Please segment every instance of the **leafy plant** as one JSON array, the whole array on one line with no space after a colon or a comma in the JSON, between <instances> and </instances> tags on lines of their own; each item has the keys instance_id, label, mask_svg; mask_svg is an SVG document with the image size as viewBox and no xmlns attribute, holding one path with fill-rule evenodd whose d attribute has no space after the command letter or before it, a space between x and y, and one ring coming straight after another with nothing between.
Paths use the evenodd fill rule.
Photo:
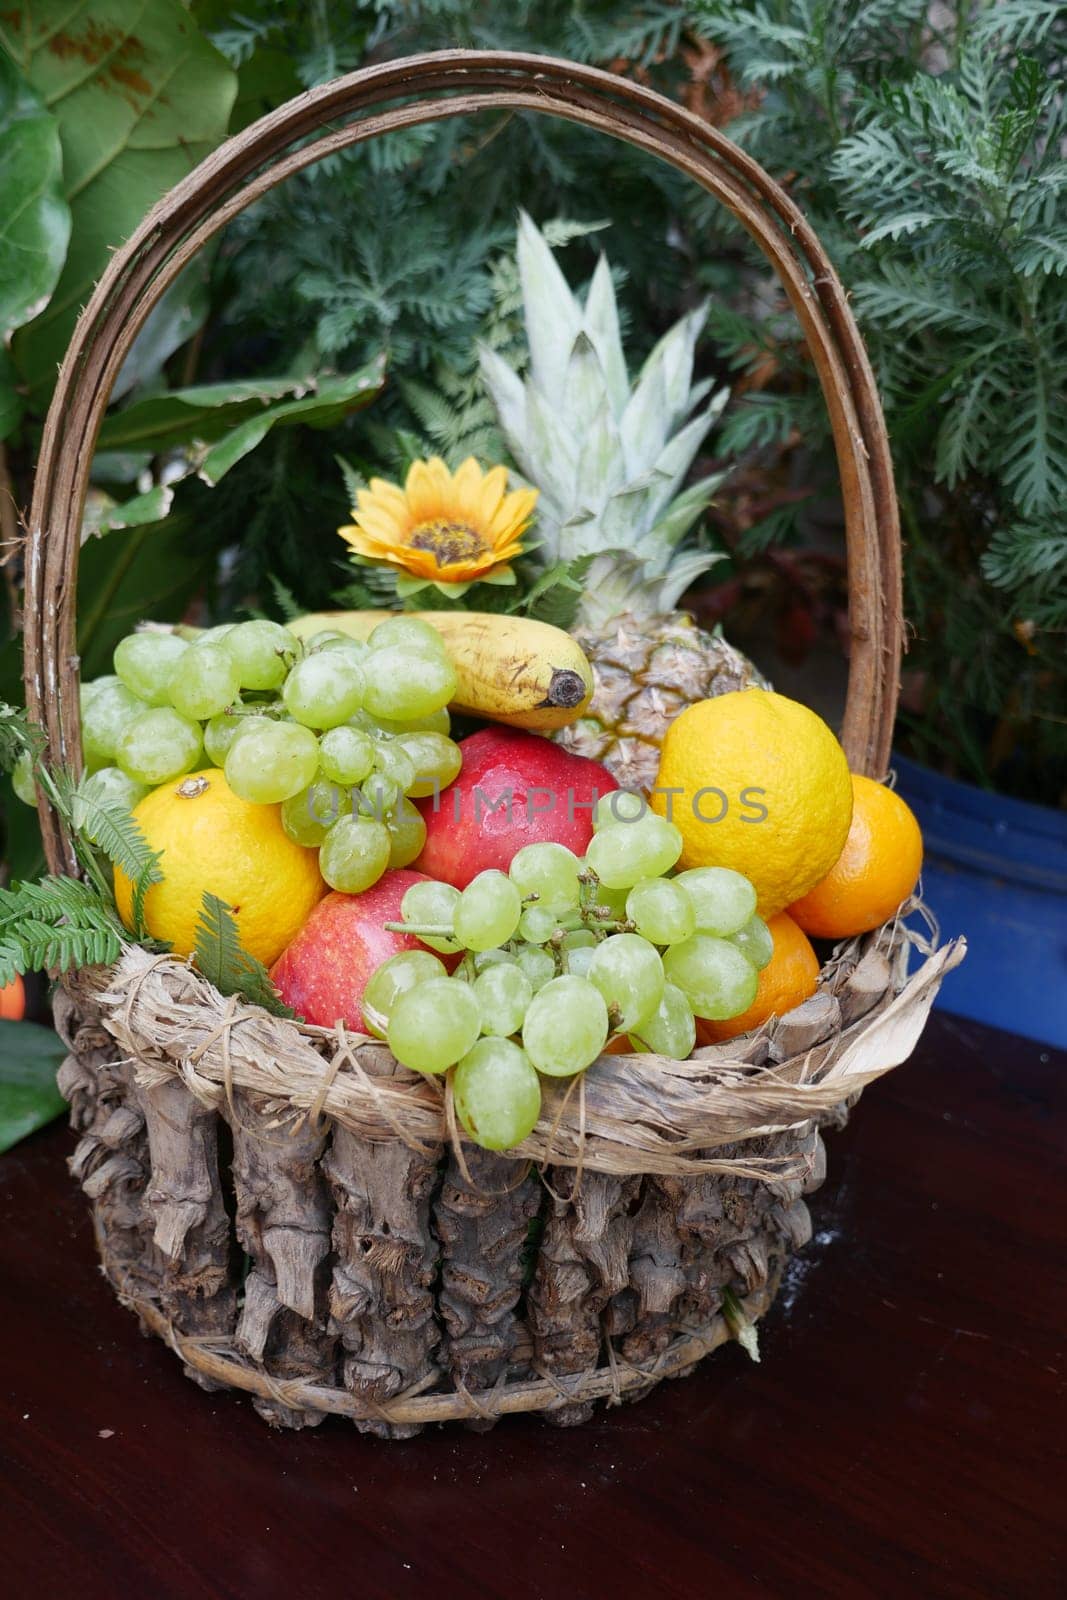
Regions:
<instances>
[{"instance_id":1,"label":"leafy plant","mask_svg":"<svg viewBox=\"0 0 1067 1600\"><path fill-rule=\"evenodd\" d=\"M905 536L906 611L914 630L903 718L915 751L971 778L1057 801L1067 794L1067 680L1062 638L1067 627L1067 561L1061 531L1067 475L1067 168L1067 113L1061 74L1067 46L1067 4L1038 1L930 6L922 0L696 0L692 19L722 48L731 69L756 102L730 125L729 133L790 184L843 275L876 365L892 439ZM751 312L735 305L711 321L738 370L763 380L726 418L722 447L741 452L799 437L825 457L828 428L781 297L766 289ZM772 532L796 532L794 518Z\"/></svg>"},{"instance_id":2,"label":"leafy plant","mask_svg":"<svg viewBox=\"0 0 1067 1600\"><path fill-rule=\"evenodd\" d=\"M111 0L107 6L70 6L63 0L29 0L0 18L0 45L5 53L4 77L40 102L41 136L49 139L48 159L38 169L48 175L52 209L48 271L42 274L42 304L23 322L11 348L20 391L28 389L32 405L48 395L78 314L115 245L130 234L159 196L188 172L225 135L237 80L221 55L195 30L179 0ZM62 150L62 185L69 216L69 243L64 252L54 168L54 139Z\"/></svg>"},{"instance_id":3,"label":"leafy plant","mask_svg":"<svg viewBox=\"0 0 1067 1600\"><path fill-rule=\"evenodd\" d=\"M57 1117L66 1109L66 1103L56 1087L56 1072L66 1053L65 1047L53 1030L33 1022L0 1020L0 1154Z\"/></svg>"},{"instance_id":4,"label":"leafy plant","mask_svg":"<svg viewBox=\"0 0 1067 1600\"><path fill-rule=\"evenodd\" d=\"M236 995L279 1016L291 1017L294 1013L282 1003L265 966L241 946L237 925L230 907L216 895L205 892L196 931L195 954L197 967L222 995Z\"/></svg>"}]
</instances>

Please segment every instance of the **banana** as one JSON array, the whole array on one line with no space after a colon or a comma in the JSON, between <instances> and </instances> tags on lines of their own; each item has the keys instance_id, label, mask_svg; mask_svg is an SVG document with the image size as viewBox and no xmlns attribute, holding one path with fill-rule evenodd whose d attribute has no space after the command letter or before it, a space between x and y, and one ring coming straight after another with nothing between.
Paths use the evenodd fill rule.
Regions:
<instances>
[{"instance_id":1,"label":"banana","mask_svg":"<svg viewBox=\"0 0 1067 1600\"><path fill-rule=\"evenodd\" d=\"M530 731L549 732L576 720L588 704L594 688L591 664L575 641L561 629L535 620L492 613L427 611L411 613L435 628L444 639L459 680L452 710ZM331 629L365 640L379 623L395 613L372 610L312 613L288 624L290 630L305 640L320 630Z\"/></svg>"}]
</instances>

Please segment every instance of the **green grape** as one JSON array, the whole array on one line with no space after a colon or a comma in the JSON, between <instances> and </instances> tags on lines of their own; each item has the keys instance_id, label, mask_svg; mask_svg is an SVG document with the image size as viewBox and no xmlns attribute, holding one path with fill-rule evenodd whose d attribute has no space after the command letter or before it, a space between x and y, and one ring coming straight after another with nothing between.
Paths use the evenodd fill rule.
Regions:
<instances>
[{"instance_id":1,"label":"green grape","mask_svg":"<svg viewBox=\"0 0 1067 1600\"><path fill-rule=\"evenodd\" d=\"M456 1114L465 1131L481 1147L488 1150L506 1150L520 1144L536 1125L541 1109L541 1087L537 1074L524 1051L507 1039L491 1037L480 1040L458 1063L453 1079Z\"/></svg>"},{"instance_id":2,"label":"green grape","mask_svg":"<svg viewBox=\"0 0 1067 1600\"><path fill-rule=\"evenodd\" d=\"M223 767L227 753L235 739L246 729L250 721L259 720L224 712L211 718L204 726L203 735L205 750L209 758L216 767Z\"/></svg>"},{"instance_id":3,"label":"green grape","mask_svg":"<svg viewBox=\"0 0 1067 1600\"><path fill-rule=\"evenodd\" d=\"M120 806L130 812L150 790L145 784L138 782L117 766L110 766L99 769L84 781L83 792L100 804Z\"/></svg>"},{"instance_id":4,"label":"green grape","mask_svg":"<svg viewBox=\"0 0 1067 1600\"><path fill-rule=\"evenodd\" d=\"M588 977L590 968L598 942L594 939L591 944L577 946L565 949L565 970L569 973L577 976Z\"/></svg>"},{"instance_id":5,"label":"green grape","mask_svg":"<svg viewBox=\"0 0 1067 1600\"><path fill-rule=\"evenodd\" d=\"M188 644L174 634L149 632L131 634L120 641L114 652L115 673L130 692L151 707L161 707L169 704L169 682L177 663L189 648Z\"/></svg>"},{"instance_id":6,"label":"green grape","mask_svg":"<svg viewBox=\"0 0 1067 1600\"><path fill-rule=\"evenodd\" d=\"M720 867L705 867L682 871L674 881L688 896L693 906L697 930L723 938L737 933L747 924L756 911L757 894L749 880L736 871Z\"/></svg>"},{"instance_id":7,"label":"green grape","mask_svg":"<svg viewBox=\"0 0 1067 1600\"><path fill-rule=\"evenodd\" d=\"M18 757L11 774L12 787L16 796L25 803L32 806L36 806L36 793L32 758L27 750Z\"/></svg>"},{"instance_id":8,"label":"green grape","mask_svg":"<svg viewBox=\"0 0 1067 1600\"><path fill-rule=\"evenodd\" d=\"M522 910L518 925L520 936L530 944L541 945L547 942L559 928L558 916L553 912L535 904Z\"/></svg>"},{"instance_id":9,"label":"green grape","mask_svg":"<svg viewBox=\"0 0 1067 1600\"><path fill-rule=\"evenodd\" d=\"M112 679L98 690L84 710L82 721L83 756L87 767L91 769L114 764L119 740L124 729L133 719L150 708L118 679Z\"/></svg>"},{"instance_id":10,"label":"green grape","mask_svg":"<svg viewBox=\"0 0 1067 1600\"><path fill-rule=\"evenodd\" d=\"M390 957L376 969L368 981L361 998L361 1007L367 1031L381 1039L386 1038L390 1017L399 997L423 981L447 975L443 963L427 950L409 949Z\"/></svg>"},{"instance_id":11,"label":"green grape","mask_svg":"<svg viewBox=\"0 0 1067 1600\"><path fill-rule=\"evenodd\" d=\"M757 915L753 915L741 929L730 937L730 941L750 960L757 971L762 971L770 962L773 956L774 944L773 936L766 922Z\"/></svg>"},{"instance_id":12,"label":"green grape","mask_svg":"<svg viewBox=\"0 0 1067 1600\"><path fill-rule=\"evenodd\" d=\"M472 986L481 1010L481 1027L483 1033L504 1036L512 1035L520 1029L528 1006L533 996L533 988L529 979L515 962L501 962L490 965L476 977Z\"/></svg>"},{"instance_id":13,"label":"green grape","mask_svg":"<svg viewBox=\"0 0 1067 1600\"><path fill-rule=\"evenodd\" d=\"M755 967L731 942L705 933L696 933L688 940L669 948L662 957L666 977L685 993L696 1016L712 1020L727 1020L747 1009L755 999L758 977Z\"/></svg>"},{"instance_id":14,"label":"green grape","mask_svg":"<svg viewBox=\"0 0 1067 1600\"><path fill-rule=\"evenodd\" d=\"M389 833L384 824L364 816L342 816L329 830L320 848L319 867L322 876L331 888L349 894L359 894L376 883L388 867L392 845Z\"/></svg>"},{"instance_id":15,"label":"green grape","mask_svg":"<svg viewBox=\"0 0 1067 1600\"><path fill-rule=\"evenodd\" d=\"M578 906L580 896L578 875L581 867L579 859L565 846L551 842L540 842L524 846L517 851L509 867L509 875L524 900L536 897L537 906L559 915Z\"/></svg>"},{"instance_id":16,"label":"green grape","mask_svg":"<svg viewBox=\"0 0 1067 1600\"><path fill-rule=\"evenodd\" d=\"M385 821L390 840L390 850L389 865L390 869L406 867L416 860L423 850L426 840L426 824L419 810L407 798L401 797L392 813Z\"/></svg>"},{"instance_id":17,"label":"green grape","mask_svg":"<svg viewBox=\"0 0 1067 1600\"><path fill-rule=\"evenodd\" d=\"M422 716L406 718L398 720L383 716L376 716L371 720L376 730L389 735L400 736L412 733L431 732L446 736L450 734L451 718L446 706L442 706L437 709Z\"/></svg>"},{"instance_id":18,"label":"green grape","mask_svg":"<svg viewBox=\"0 0 1067 1600\"><path fill-rule=\"evenodd\" d=\"M412 1070L433 1074L444 1073L473 1047L480 1034L480 1009L471 987L460 979L432 978L410 989L399 998L392 1012L387 1034L389 1046L397 1060Z\"/></svg>"},{"instance_id":19,"label":"green grape","mask_svg":"<svg viewBox=\"0 0 1067 1600\"><path fill-rule=\"evenodd\" d=\"M392 647L416 653L426 653L447 659L447 650L443 639L433 626L411 615L397 614L378 624L370 635L369 644L371 651L379 651Z\"/></svg>"},{"instance_id":20,"label":"green grape","mask_svg":"<svg viewBox=\"0 0 1067 1600\"><path fill-rule=\"evenodd\" d=\"M636 791L616 789L600 797L594 807L592 815L594 833L610 825L634 822L648 813L649 809L648 803L644 796Z\"/></svg>"},{"instance_id":21,"label":"green grape","mask_svg":"<svg viewBox=\"0 0 1067 1600\"><path fill-rule=\"evenodd\" d=\"M405 789L411 798L424 798L449 786L459 774L462 766L462 753L459 746L444 734L428 731L416 731L402 734L396 740L396 745L404 751L413 765L416 779Z\"/></svg>"},{"instance_id":22,"label":"green grape","mask_svg":"<svg viewBox=\"0 0 1067 1600\"><path fill-rule=\"evenodd\" d=\"M344 653L332 652L308 656L295 664L285 681L282 691L282 700L291 717L303 726L318 729L334 728L345 722L361 707L364 691L364 677L360 664Z\"/></svg>"},{"instance_id":23,"label":"green grape","mask_svg":"<svg viewBox=\"0 0 1067 1600\"><path fill-rule=\"evenodd\" d=\"M634 923L637 932L654 944L667 945L679 942L689 937L696 929L696 918L690 899L676 881L662 878L647 878L639 881L629 893L626 900L626 917Z\"/></svg>"},{"instance_id":24,"label":"green grape","mask_svg":"<svg viewBox=\"0 0 1067 1600\"><path fill-rule=\"evenodd\" d=\"M235 624L230 623L213 626L202 631L191 642L191 647L195 649L206 645L215 646L228 637L233 631Z\"/></svg>"},{"instance_id":25,"label":"green grape","mask_svg":"<svg viewBox=\"0 0 1067 1600\"><path fill-rule=\"evenodd\" d=\"M492 966L501 965L517 965L515 954L509 949L494 948L483 952L472 953L471 959L475 971L478 975Z\"/></svg>"},{"instance_id":26,"label":"green grape","mask_svg":"<svg viewBox=\"0 0 1067 1600\"><path fill-rule=\"evenodd\" d=\"M237 699L239 690L238 671L232 656L219 644L199 644L187 651L174 667L169 684L170 703L179 713L191 720L206 721L222 712Z\"/></svg>"},{"instance_id":27,"label":"green grape","mask_svg":"<svg viewBox=\"0 0 1067 1600\"><path fill-rule=\"evenodd\" d=\"M597 885L595 899L592 910L601 914L594 917L594 921L625 921L628 889L610 889L601 883Z\"/></svg>"},{"instance_id":28,"label":"green grape","mask_svg":"<svg viewBox=\"0 0 1067 1600\"><path fill-rule=\"evenodd\" d=\"M372 716L404 721L413 718L420 718L446 705L456 692L457 682L455 670L446 657L423 653L413 653L397 646L390 646L370 653L365 662L366 685L365 706Z\"/></svg>"},{"instance_id":29,"label":"green grape","mask_svg":"<svg viewBox=\"0 0 1067 1600\"><path fill-rule=\"evenodd\" d=\"M359 786L357 805L359 812L382 822L397 809L401 797L400 788L393 779L379 772L374 772Z\"/></svg>"},{"instance_id":30,"label":"green grape","mask_svg":"<svg viewBox=\"0 0 1067 1600\"><path fill-rule=\"evenodd\" d=\"M518 891L505 873L492 869L479 873L462 892L455 910L454 924L457 938L462 946L475 951L497 947L507 942L516 933L521 913L521 899Z\"/></svg>"},{"instance_id":31,"label":"green grape","mask_svg":"<svg viewBox=\"0 0 1067 1600\"><path fill-rule=\"evenodd\" d=\"M79 706L83 717L87 707L104 688L119 684L120 680L114 675L105 675L79 685Z\"/></svg>"},{"instance_id":32,"label":"green grape","mask_svg":"<svg viewBox=\"0 0 1067 1600\"><path fill-rule=\"evenodd\" d=\"M276 623L265 620L255 620L235 625L225 637L224 646L236 662L241 689L257 691L281 688L291 667L300 655L300 642L289 630Z\"/></svg>"},{"instance_id":33,"label":"green grape","mask_svg":"<svg viewBox=\"0 0 1067 1600\"><path fill-rule=\"evenodd\" d=\"M588 979L599 991L610 1009L614 1031L628 1031L654 1012L662 997L664 982L664 969L659 953L646 939L631 933L619 933L606 938L596 949L588 970Z\"/></svg>"},{"instance_id":34,"label":"green grape","mask_svg":"<svg viewBox=\"0 0 1067 1600\"><path fill-rule=\"evenodd\" d=\"M402 747L394 740L386 740L379 743L374 750L375 769L384 776L392 780L400 793L406 793L415 784L416 770L411 759Z\"/></svg>"},{"instance_id":35,"label":"green grape","mask_svg":"<svg viewBox=\"0 0 1067 1600\"><path fill-rule=\"evenodd\" d=\"M566 931L562 941L562 948L568 951L586 947L593 948L599 942L597 936L588 928L579 928Z\"/></svg>"},{"instance_id":36,"label":"green grape","mask_svg":"<svg viewBox=\"0 0 1067 1600\"><path fill-rule=\"evenodd\" d=\"M336 652L348 655L357 662L361 662L368 653L368 645L363 641L335 630L321 630L305 642L305 650L308 655L323 652Z\"/></svg>"},{"instance_id":37,"label":"green grape","mask_svg":"<svg viewBox=\"0 0 1067 1600\"><path fill-rule=\"evenodd\" d=\"M130 778L149 787L156 787L192 770L202 758L202 742L199 725L185 719L170 707L156 707L142 712L126 725L118 741L115 761Z\"/></svg>"},{"instance_id":38,"label":"green grape","mask_svg":"<svg viewBox=\"0 0 1067 1600\"><path fill-rule=\"evenodd\" d=\"M557 972L556 964L552 956L542 948L527 944L519 947L514 958L528 978L535 993L556 976Z\"/></svg>"},{"instance_id":39,"label":"green grape","mask_svg":"<svg viewBox=\"0 0 1067 1600\"><path fill-rule=\"evenodd\" d=\"M673 866L682 850L682 837L675 825L648 811L642 818L631 822L607 824L594 834L586 853L586 863L609 889L630 889L642 878L660 876Z\"/></svg>"},{"instance_id":40,"label":"green grape","mask_svg":"<svg viewBox=\"0 0 1067 1600\"><path fill-rule=\"evenodd\" d=\"M428 880L411 885L401 900L401 916L404 921L419 926L453 926L456 907L461 893L449 884ZM417 934L421 942L442 953L453 953L461 947L452 937Z\"/></svg>"},{"instance_id":41,"label":"green grape","mask_svg":"<svg viewBox=\"0 0 1067 1600\"><path fill-rule=\"evenodd\" d=\"M351 814L351 800L346 790L320 778L309 786L281 803L281 821L284 832L294 842L308 848L320 846L333 825L342 815Z\"/></svg>"},{"instance_id":42,"label":"green grape","mask_svg":"<svg viewBox=\"0 0 1067 1600\"><path fill-rule=\"evenodd\" d=\"M664 1055L675 1061L686 1060L694 1048L696 1033L693 1011L686 994L674 984L667 982L664 986L663 995L655 1012L641 1022L636 1031L631 1031L629 1041L634 1050Z\"/></svg>"},{"instance_id":43,"label":"green grape","mask_svg":"<svg viewBox=\"0 0 1067 1600\"><path fill-rule=\"evenodd\" d=\"M239 737L232 741L225 757L224 769L226 780L233 792L246 801L259 804L279 803L307 788L314 781L318 767L318 743L312 731L292 723L277 721L265 717L247 718Z\"/></svg>"},{"instance_id":44,"label":"green grape","mask_svg":"<svg viewBox=\"0 0 1067 1600\"><path fill-rule=\"evenodd\" d=\"M522 1033L523 1045L535 1069L549 1076L569 1076L585 1069L599 1056L607 1040L609 1030L607 1008L599 989L586 979L569 974L550 980L535 994L527 1011Z\"/></svg>"},{"instance_id":45,"label":"green grape","mask_svg":"<svg viewBox=\"0 0 1067 1600\"><path fill-rule=\"evenodd\" d=\"M347 787L361 783L373 771L375 760L375 746L369 735L349 725L332 727L324 733L320 741L320 765L322 773L327 779Z\"/></svg>"}]
</instances>

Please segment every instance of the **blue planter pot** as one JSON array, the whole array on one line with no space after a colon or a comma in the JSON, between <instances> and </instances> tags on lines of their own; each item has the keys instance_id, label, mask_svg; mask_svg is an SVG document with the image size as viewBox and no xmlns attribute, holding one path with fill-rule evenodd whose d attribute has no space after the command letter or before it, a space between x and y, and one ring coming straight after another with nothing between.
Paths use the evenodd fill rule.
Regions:
<instances>
[{"instance_id":1,"label":"blue planter pot","mask_svg":"<svg viewBox=\"0 0 1067 1600\"><path fill-rule=\"evenodd\" d=\"M940 775L901 756L894 756L898 790L915 812L924 834L923 895L946 936L963 933L969 942L967 960L947 978L936 1003L941 1009L1004 1028L1044 1043L1067 1047L1067 814L996 795Z\"/></svg>"}]
</instances>

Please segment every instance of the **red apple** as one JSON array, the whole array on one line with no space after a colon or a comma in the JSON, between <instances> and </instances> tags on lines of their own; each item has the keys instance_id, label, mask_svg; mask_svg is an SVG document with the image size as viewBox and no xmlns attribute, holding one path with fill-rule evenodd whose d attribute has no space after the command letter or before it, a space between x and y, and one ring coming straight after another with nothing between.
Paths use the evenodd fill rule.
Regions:
<instances>
[{"instance_id":1,"label":"red apple","mask_svg":"<svg viewBox=\"0 0 1067 1600\"><path fill-rule=\"evenodd\" d=\"M599 763L569 753L548 739L508 728L487 728L462 741L463 767L458 779L438 796L419 802L427 827L427 840L415 867L433 877L462 889L481 871L492 868L506 871L515 853L527 843L557 841L582 856L592 836L592 808L599 796L618 788L616 780Z\"/></svg>"},{"instance_id":2,"label":"red apple","mask_svg":"<svg viewBox=\"0 0 1067 1600\"><path fill-rule=\"evenodd\" d=\"M318 902L304 926L273 966L271 976L284 1002L309 1023L329 1027L340 1021L354 1030L366 1031L360 1003L367 981L382 962L403 949L424 948L414 936L386 931L384 923L400 920L402 896L410 886L425 879L423 872L393 869L369 889L357 895L332 892Z\"/></svg>"}]
</instances>

